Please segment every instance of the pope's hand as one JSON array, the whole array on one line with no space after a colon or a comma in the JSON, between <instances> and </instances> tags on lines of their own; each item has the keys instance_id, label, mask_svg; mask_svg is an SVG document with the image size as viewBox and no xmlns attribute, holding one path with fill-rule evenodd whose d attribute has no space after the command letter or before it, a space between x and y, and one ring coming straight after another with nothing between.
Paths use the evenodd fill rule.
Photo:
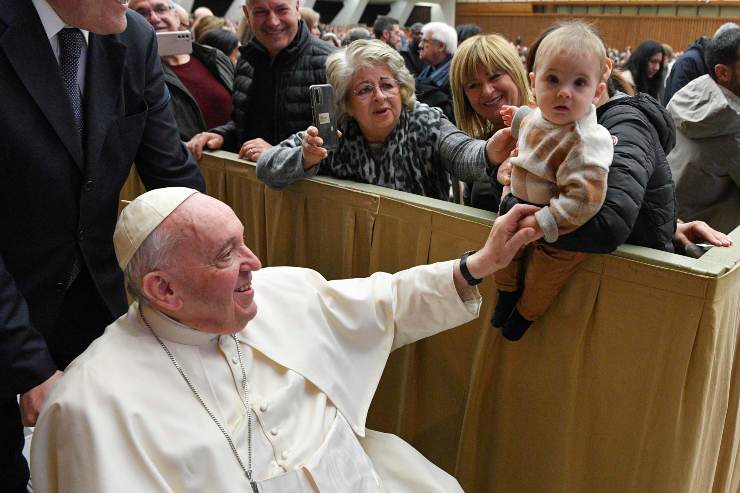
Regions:
<instances>
[{"instance_id":1,"label":"pope's hand","mask_svg":"<svg viewBox=\"0 0 740 493\"><path fill-rule=\"evenodd\" d=\"M537 237L536 231L531 227L521 225L526 223L525 219L530 218L539 208L532 205L517 204L510 211L496 219L486 242L482 248L468 258L467 264L472 275L479 278L488 276L508 265L518 250L529 242L534 241Z\"/></svg>"},{"instance_id":2,"label":"pope's hand","mask_svg":"<svg viewBox=\"0 0 740 493\"><path fill-rule=\"evenodd\" d=\"M518 250L528 243L537 239L537 234L534 228L527 226L523 226L524 220L531 217L539 208L532 205L517 204L506 214L497 218L492 227L486 242L482 248L468 257L466 264L471 275L476 278L483 278L488 276L508 265ZM454 270L455 286L462 299L466 299L467 283L460 272L458 262Z\"/></svg>"}]
</instances>

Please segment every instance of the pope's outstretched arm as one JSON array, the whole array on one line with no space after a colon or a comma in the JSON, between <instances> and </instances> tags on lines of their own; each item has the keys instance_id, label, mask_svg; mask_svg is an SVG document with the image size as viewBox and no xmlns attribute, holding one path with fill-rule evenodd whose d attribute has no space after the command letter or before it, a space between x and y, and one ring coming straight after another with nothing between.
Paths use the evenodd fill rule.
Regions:
<instances>
[{"instance_id":1,"label":"pope's outstretched arm","mask_svg":"<svg viewBox=\"0 0 740 493\"><path fill-rule=\"evenodd\" d=\"M480 279L488 276L508 265L518 250L523 246L536 238L535 230L530 227L521 227L519 223L522 219L535 213L540 208L529 205L518 204L506 214L497 218L493 225L486 242L482 248L467 258L467 266L472 276ZM473 292L460 271L459 260L455 265L453 271L455 286L462 300L470 299Z\"/></svg>"}]
</instances>

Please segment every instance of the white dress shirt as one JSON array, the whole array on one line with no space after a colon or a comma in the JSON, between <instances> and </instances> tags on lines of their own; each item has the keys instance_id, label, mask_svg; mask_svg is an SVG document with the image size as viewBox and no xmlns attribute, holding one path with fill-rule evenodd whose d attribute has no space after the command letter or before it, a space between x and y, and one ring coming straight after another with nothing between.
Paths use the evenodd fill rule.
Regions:
<instances>
[{"instance_id":1,"label":"white dress shirt","mask_svg":"<svg viewBox=\"0 0 740 493\"><path fill-rule=\"evenodd\" d=\"M47 0L32 0L40 18L44 29L49 40L51 48L58 63L59 61L59 43L58 34L64 27L74 27L66 24L48 3ZM80 94L84 96L86 67L87 44L89 37L89 31L80 29L84 37L85 42L83 46L79 61L77 77L78 83L80 90Z\"/></svg>"}]
</instances>

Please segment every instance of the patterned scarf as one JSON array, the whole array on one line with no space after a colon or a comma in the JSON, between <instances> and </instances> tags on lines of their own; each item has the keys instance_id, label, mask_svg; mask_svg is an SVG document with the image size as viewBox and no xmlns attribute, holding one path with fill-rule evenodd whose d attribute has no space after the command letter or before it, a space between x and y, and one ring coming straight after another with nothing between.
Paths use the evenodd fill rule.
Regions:
<instances>
[{"instance_id":1,"label":"patterned scarf","mask_svg":"<svg viewBox=\"0 0 740 493\"><path fill-rule=\"evenodd\" d=\"M381 186L444 200L449 198L450 181L446 169L440 164L437 152L440 139L440 123L442 116L442 111L417 102L413 110L409 111L403 106L397 125L385 141L382 155L379 159L375 158L356 121L349 117L339 126L342 134L337 150L332 153L321 163L319 174Z\"/></svg>"},{"instance_id":2,"label":"patterned scarf","mask_svg":"<svg viewBox=\"0 0 740 493\"><path fill-rule=\"evenodd\" d=\"M434 67L430 65L424 68L420 74L416 78L417 81L428 79L432 81L436 86L444 89L449 87L449 72L451 64L452 56L448 54L444 61Z\"/></svg>"}]
</instances>

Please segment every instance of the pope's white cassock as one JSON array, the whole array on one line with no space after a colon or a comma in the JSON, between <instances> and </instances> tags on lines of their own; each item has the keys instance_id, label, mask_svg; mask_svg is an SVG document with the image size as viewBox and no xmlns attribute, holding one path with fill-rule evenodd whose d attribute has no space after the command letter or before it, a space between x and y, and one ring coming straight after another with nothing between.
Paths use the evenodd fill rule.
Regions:
<instances>
[{"instance_id":1,"label":"pope's white cassock","mask_svg":"<svg viewBox=\"0 0 740 493\"><path fill-rule=\"evenodd\" d=\"M255 477L261 492L405 492L424 493L462 491L456 481L396 436L365 429L368 409L391 350L478 317L481 297L463 303L453 285L453 261L412 268L394 275L378 273L364 279L328 281L312 270L296 268L266 268L254 273L253 284L259 313L238 336L245 362L253 419L252 453ZM250 486L229 445L139 315L137 302L73 363L52 390L37 425L32 446L32 482L36 493L55 492L252 492ZM195 331L142 304L143 315L174 356L214 414L224 423L245 463L248 456L246 408L240 396L242 376L234 338Z\"/></svg>"}]
</instances>

